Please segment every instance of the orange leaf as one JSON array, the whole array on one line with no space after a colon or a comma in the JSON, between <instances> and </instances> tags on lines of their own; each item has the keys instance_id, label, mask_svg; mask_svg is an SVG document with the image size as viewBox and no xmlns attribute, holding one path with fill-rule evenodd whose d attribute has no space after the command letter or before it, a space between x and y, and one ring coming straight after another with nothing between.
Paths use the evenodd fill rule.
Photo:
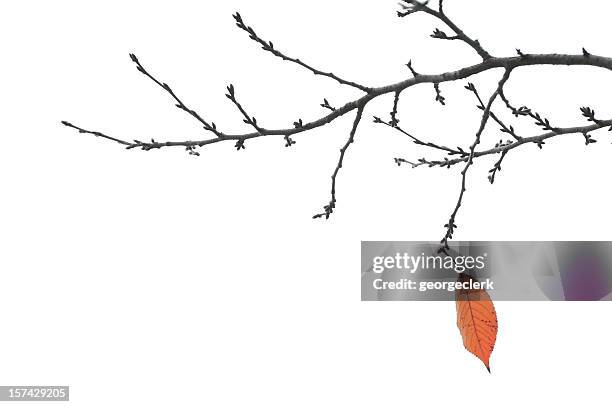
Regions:
<instances>
[{"instance_id":1,"label":"orange leaf","mask_svg":"<svg viewBox=\"0 0 612 407\"><path fill-rule=\"evenodd\" d=\"M462 336L465 348L481 360L490 373L490 367L489 360L495 344L498 330L498 324L497 317L494 305L485 289L461 289L456 291L457 324ZM463 283L478 282L475 278L465 274L460 274L458 281Z\"/></svg>"}]
</instances>

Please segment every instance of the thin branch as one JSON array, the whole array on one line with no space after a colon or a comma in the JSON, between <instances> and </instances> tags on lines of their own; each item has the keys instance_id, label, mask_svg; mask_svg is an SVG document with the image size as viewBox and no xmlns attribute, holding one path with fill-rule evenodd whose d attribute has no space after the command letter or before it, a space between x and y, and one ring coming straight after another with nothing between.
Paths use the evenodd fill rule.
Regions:
<instances>
[{"instance_id":1,"label":"thin branch","mask_svg":"<svg viewBox=\"0 0 612 407\"><path fill-rule=\"evenodd\" d=\"M520 141L498 144L496 147L485 150L477 151L474 154L473 159L508 152L519 147L529 144L539 144L549 139L564 135L578 134L583 135L604 128L612 126L612 119L608 120L601 120L597 123L592 125L562 128L559 128L555 131L548 132L535 136L522 138ZM469 159L469 155L449 160L433 160L419 159L416 164L408 160L400 158L394 158L395 162L411 164L415 168L423 166L433 167L448 168L458 164L467 162Z\"/></svg>"},{"instance_id":2,"label":"thin branch","mask_svg":"<svg viewBox=\"0 0 612 407\"><path fill-rule=\"evenodd\" d=\"M491 109L500 92L510 76L512 69L506 69L502 78L499 82L495 91L491 96L487 105L484 110L479 128L476 134L474 142L471 146L469 156L466 158L467 162L465 167L462 172L461 189L457 203L451 215L447 224L445 225L446 231L445 235L441 241L442 246L440 251L446 253L449 248L448 242L452 237L457 227L455 222L456 216L462 204L463 198L466 191L466 181L468 171L473 163L476 147L480 144L482 133L483 133L490 116Z\"/></svg>"},{"instance_id":3,"label":"thin branch","mask_svg":"<svg viewBox=\"0 0 612 407\"><path fill-rule=\"evenodd\" d=\"M445 101L446 99L442 94L441 92L439 83L434 83L434 89L436 93L436 96L435 101L439 102L440 104L444 106L446 103Z\"/></svg>"},{"instance_id":4,"label":"thin branch","mask_svg":"<svg viewBox=\"0 0 612 407\"><path fill-rule=\"evenodd\" d=\"M512 125L508 126L491 110L490 114L493 119L499 124L503 133L509 134L516 140L521 140L523 137L518 136L515 131ZM482 110L485 110L485 105L476 88L471 82L466 88L473 93L476 97L479 103L478 108ZM499 92L501 97L503 90Z\"/></svg>"},{"instance_id":5,"label":"thin branch","mask_svg":"<svg viewBox=\"0 0 612 407\"><path fill-rule=\"evenodd\" d=\"M333 112L334 111L337 109L333 107L333 105L332 107L327 99L324 99L324 101L320 106Z\"/></svg>"},{"instance_id":6,"label":"thin branch","mask_svg":"<svg viewBox=\"0 0 612 407\"><path fill-rule=\"evenodd\" d=\"M417 12L424 12L437 18L447 25L456 35L456 37L450 37L438 29L432 36L433 38L448 39L458 39L466 43L478 53L483 60L493 58L491 54L483 48L479 41L471 38L450 19L443 11L443 6L440 2L440 8L437 10L427 7L428 1L422 3L417 0L402 0L404 4L400 4L405 11L403 12L398 12L398 17L404 17Z\"/></svg>"},{"instance_id":7,"label":"thin branch","mask_svg":"<svg viewBox=\"0 0 612 407\"><path fill-rule=\"evenodd\" d=\"M539 127L545 130L556 132L560 130L560 129L551 125L549 119L542 117L539 113L535 112L530 108L526 106L522 106L519 108L514 107L506 96L502 89L500 96L507 108L511 111L514 116L519 117L519 116L531 118L535 123ZM545 142L540 140L536 142L536 143L541 150Z\"/></svg>"},{"instance_id":8,"label":"thin branch","mask_svg":"<svg viewBox=\"0 0 612 407\"><path fill-rule=\"evenodd\" d=\"M508 152L508 150L506 150L501 153L501 156L499 160L495 163L493 168L489 171L489 175L488 178L490 183L493 184L495 180L496 174L501 171L501 165L506 156Z\"/></svg>"},{"instance_id":9,"label":"thin branch","mask_svg":"<svg viewBox=\"0 0 612 407\"><path fill-rule=\"evenodd\" d=\"M256 132L260 134L262 133L262 129L258 126L256 118L249 115L243 107L241 103L237 99L235 93L235 88L231 83L227 88L228 92L226 96L234 105L239 111L242 114L244 123L248 124L254 128Z\"/></svg>"},{"instance_id":10,"label":"thin branch","mask_svg":"<svg viewBox=\"0 0 612 407\"><path fill-rule=\"evenodd\" d=\"M391 120L389 123L392 127L398 126L399 122L399 120L397 117L399 100L401 95L401 91L397 91L394 95L394 99L393 106L392 110L390 114Z\"/></svg>"},{"instance_id":11,"label":"thin branch","mask_svg":"<svg viewBox=\"0 0 612 407\"><path fill-rule=\"evenodd\" d=\"M404 11L398 11L397 13L398 17L402 18L420 11L427 7L428 2L429 4L429 0L424 0L423 2L414 0L416 1L404 1L408 4L400 4Z\"/></svg>"},{"instance_id":12,"label":"thin branch","mask_svg":"<svg viewBox=\"0 0 612 407\"><path fill-rule=\"evenodd\" d=\"M278 57L286 61L292 62L305 68L314 74L328 77L343 85L350 86L365 92L369 92L371 88L354 82L343 79L336 75L330 72L325 72L315 68L298 59L290 57L275 48L273 43L271 41L267 41L258 36L252 27L246 25L240 13L236 12L233 16L237 26L249 34L249 38L261 45L263 50L269 52Z\"/></svg>"},{"instance_id":13,"label":"thin branch","mask_svg":"<svg viewBox=\"0 0 612 407\"><path fill-rule=\"evenodd\" d=\"M438 28L436 28L432 34L429 36L432 38L444 40L458 40L462 39L460 37L456 35L454 36L450 36L443 31Z\"/></svg>"},{"instance_id":14,"label":"thin branch","mask_svg":"<svg viewBox=\"0 0 612 407\"><path fill-rule=\"evenodd\" d=\"M517 108L511 103L506 95L504 90L502 89L500 93L500 97L507 107L515 117L523 116L527 115L528 111L530 111L529 107L523 106L521 108Z\"/></svg>"},{"instance_id":15,"label":"thin branch","mask_svg":"<svg viewBox=\"0 0 612 407\"><path fill-rule=\"evenodd\" d=\"M459 147L455 149L440 145L430 142L426 142L419 139L414 136L403 129L398 125L393 125L392 121L387 123L378 117L376 115L374 118L374 123L381 124L390 127L412 139L415 144L443 151L447 153L452 156L455 155L466 156L469 154L463 150Z\"/></svg>"},{"instance_id":16,"label":"thin branch","mask_svg":"<svg viewBox=\"0 0 612 407\"><path fill-rule=\"evenodd\" d=\"M329 204L323 207L325 212L314 215L314 219L325 217L327 220L333 212L336 206L336 179L339 172L342 167L346 151L354 141L355 135L359 124L363 115L364 105L358 107L355 119L348 139L344 146L341 148L338 163L332 175L331 196Z\"/></svg>"},{"instance_id":17,"label":"thin branch","mask_svg":"<svg viewBox=\"0 0 612 407\"><path fill-rule=\"evenodd\" d=\"M132 143L119 139L109 136L100 132L87 130L72 124L72 123L66 121L62 121L61 123L66 126L70 128L76 129L79 133L84 134L88 134L107 139L118 143L123 145L130 146L132 145Z\"/></svg>"},{"instance_id":18,"label":"thin branch","mask_svg":"<svg viewBox=\"0 0 612 407\"><path fill-rule=\"evenodd\" d=\"M218 131L214 122L208 122L201 117L196 111L189 108L178 97L167 83L163 83L150 74L143 66L135 54L130 54L131 60L136 64L137 70L146 76L163 89L176 101L176 107L184 111L190 115L203 125L205 130L212 132L219 138L221 139L225 136L222 132Z\"/></svg>"},{"instance_id":19,"label":"thin branch","mask_svg":"<svg viewBox=\"0 0 612 407\"><path fill-rule=\"evenodd\" d=\"M410 60L406 65L415 79L417 76L418 78L419 74L414 68L412 62L412 60Z\"/></svg>"},{"instance_id":20,"label":"thin branch","mask_svg":"<svg viewBox=\"0 0 612 407\"><path fill-rule=\"evenodd\" d=\"M263 136L290 136L320 127L327 124L378 97L387 94L403 90L422 83L440 83L461 80L486 71L497 68L513 68L544 65L557 66L592 66L612 70L612 58L597 56L586 57L581 55L547 54L533 55L526 59L519 57L493 58L474 65L457 70L435 75L422 75L389 85L371 89L370 93L352 101L322 117L306 123L300 128L292 128L270 129L261 128L261 132L232 134L222 133L220 137L195 141L171 141L137 144L132 144L127 148L148 147L143 149L147 150L168 147L174 147L203 146L223 141L238 140L246 140Z\"/></svg>"}]
</instances>

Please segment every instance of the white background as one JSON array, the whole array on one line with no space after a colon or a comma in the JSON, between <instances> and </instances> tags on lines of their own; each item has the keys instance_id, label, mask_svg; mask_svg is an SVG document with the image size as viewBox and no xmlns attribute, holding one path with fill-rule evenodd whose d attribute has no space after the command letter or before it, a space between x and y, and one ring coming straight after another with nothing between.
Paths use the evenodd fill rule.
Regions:
<instances>
[{"instance_id":1,"label":"white background","mask_svg":"<svg viewBox=\"0 0 612 407\"><path fill-rule=\"evenodd\" d=\"M241 1L105 1L5 1L0 8L1 61L0 234L1 295L0 384L70 384L72 405L347 406L395 406L452 403L460 405L515 405L524 401L588 405L608 398L611 332L609 303L498 303L499 333L490 376L479 361L463 349L452 303L360 303L360 240L438 240L459 193L459 170L397 168L391 158L439 157L370 120L373 114L387 117L393 99L384 97L370 104L338 180L338 207L328 222L310 219L329 199L329 179L353 116L295 138L297 145L287 150L281 137L248 141L246 151L236 152L232 143L212 145L193 158L180 149L147 152L127 151L114 143L79 134L58 124L62 119L118 137L163 140L199 139L204 135L197 123L173 106L168 96L136 71L127 54L134 51L150 71L171 85L186 103L227 131L249 130L223 94L228 83L234 83L240 100L264 127L286 127L299 118L310 120L325 113L319 106L325 96L336 107L360 94L266 54L233 25L231 14L237 10L264 37L289 54L367 85L380 86L408 78L404 64L410 59L421 73L438 73L478 62L478 56L463 43L432 40L428 35L441 24L424 14L398 20L396 2L312 1ZM485 177L496 157L482 159L470 172L468 193L458 217L458 240L611 240L609 179L610 133L594 133L599 143L586 148L580 134L549 142L542 152L530 145L510 153L494 187ZM579 53L584 45L594 54L611 55L608 2L601 1L446 1L447 13L495 55L512 55L517 47L526 52ZM556 67L517 69L506 90L517 105L527 104L559 126L583 125L578 107L592 105L600 118L612 118L612 74L601 69ZM463 81L442 85L447 107L436 104L431 86L419 86L405 92L400 107L401 124L421 137L464 147L472 141L480 117ZM486 96L501 74L491 72L471 79ZM497 105L495 109L527 136L538 132L528 121L513 119ZM501 135L492 125L482 141L491 146Z\"/></svg>"}]
</instances>

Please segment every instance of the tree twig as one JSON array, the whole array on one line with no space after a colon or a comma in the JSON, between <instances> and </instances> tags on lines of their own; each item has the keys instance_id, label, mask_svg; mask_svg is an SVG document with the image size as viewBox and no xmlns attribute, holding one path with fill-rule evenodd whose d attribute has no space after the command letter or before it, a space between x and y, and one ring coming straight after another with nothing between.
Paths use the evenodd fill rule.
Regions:
<instances>
[{"instance_id":1,"label":"tree twig","mask_svg":"<svg viewBox=\"0 0 612 407\"><path fill-rule=\"evenodd\" d=\"M457 226L456 221L456 216L463 202L463 198L467 189L466 184L467 174L473 162L477 146L480 144L481 138L489 118L492 106L499 95L505 84L508 80L513 69L511 68L505 70L502 79L500 80L496 89L491 96L488 103L484 109L479 129L476 134L474 142L470 147L470 153L466 160L466 164L461 174L461 190L455 208L452 213L447 224L445 226L446 232L441 241L442 246L440 251L446 253L449 248L448 242L452 238Z\"/></svg>"},{"instance_id":2,"label":"tree twig","mask_svg":"<svg viewBox=\"0 0 612 407\"><path fill-rule=\"evenodd\" d=\"M293 58L288 56L276 49L271 41L267 41L258 36L252 27L246 25L240 13L236 12L233 16L237 26L249 34L249 38L261 45L263 50L269 52L278 57L286 61L292 62L301 66L316 75L328 77L343 85L347 85L365 92L369 92L370 88L352 81L346 80L330 72L325 72L315 68L304 62L299 59Z\"/></svg>"},{"instance_id":3,"label":"tree twig","mask_svg":"<svg viewBox=\"0 0 612 407\"><path fill-rule=\"evenodd\" d=\"M316 219L324 216L327 220L333 212L336 206L336 179L340 170L343 165L345 155L349 147L354 141L356 132L362 117L364 109L364 106L358 106L357 111L349 137L345 145L341 148L338 163L332 175L331 194L331 198L329 204L324 207L324 212L315 215L312 217Z\"/></svg>"},{"instance_id":4,"label":"tree twig","mask_svg":"<svg viewBox=\"0 0 612 407\"><path fill-rule=\"evenodd\" d=\"M224 134L217 130L215 123L204 120L196 111L189 108L178 97L167 83L163 83L150 74L142 65L136 55L132 53L130 56L131 60L136 64L137 70L153 81L156 84L163 89L175 100L177 108L184 111L190 115L203 125L206 130L212 132L220 139L224 139Z\"/></svg>"},{"instance_id":5,"label":"tree twig","mask_svg":"<svg viewBox=\"0 0 612 407\"><path fill-rule=\"evenodd\" d=\"M440 2L439 10L435 10L429 7L427 7L428 1L424 2L423 3L417 0L402 0L403 4L400 4L405 11L403 12L398 12L398 17L405 17L416 12L424 12L437 18L440 20L455 32L456 36L450 37L437 28L432 37L442 39L447 39L451 40L456 39L463 41L476 51L482 58L484 60L492 58L491 54L483 48L479 41L471 38L450 19L444 12L442 2Z\"/></svg>"},{"instance_id":6,"label":"tree twig","mask_svg":"<svg viewBox=\"0 0 612 407\"><path fill-rule=\"evenodd\" d=\"M612 119L608 120L601 120L596 124L582 126L559 128L555 131L548 132L535 136L522 138L520 141L512 142L508 144L504 143L493 148L474 152L473 160L474 159L490 155L494 155L504 153L528 144L539 144L549 139L564 135L580 134L581 135L588 134L597 130L612 126ZM414 162L401 158L394 159L396 163L406 163L411 165L415 168L424 166L431 167L449 168L458 164L467 162L469 159L469 155L448 160L428 160L423 158Z\"/></svg>"}]
</instances>

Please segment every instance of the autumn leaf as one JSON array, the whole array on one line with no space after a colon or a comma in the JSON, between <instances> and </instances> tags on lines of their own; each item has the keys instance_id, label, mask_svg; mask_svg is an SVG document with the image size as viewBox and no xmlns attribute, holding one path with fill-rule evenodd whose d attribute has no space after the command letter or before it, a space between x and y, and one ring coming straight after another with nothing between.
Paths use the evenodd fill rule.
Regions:
<instances>
[{"instance_id":1,"label":"autumn leaf","mask_svg":"<svg viewBox=\"0 0 612 407\"><path fill-rule=\"evenodd\" d=\"M490 357L495 345L498 328L498 324L497 317L494 305L485 289L461 289L456 291L457 324L463 339L463 343L466 349L477 357L482 361L490 373ZM464 283L477 282L476 279L466 274L460 274L458 281Z\"/></svg>"}]
</instances>

